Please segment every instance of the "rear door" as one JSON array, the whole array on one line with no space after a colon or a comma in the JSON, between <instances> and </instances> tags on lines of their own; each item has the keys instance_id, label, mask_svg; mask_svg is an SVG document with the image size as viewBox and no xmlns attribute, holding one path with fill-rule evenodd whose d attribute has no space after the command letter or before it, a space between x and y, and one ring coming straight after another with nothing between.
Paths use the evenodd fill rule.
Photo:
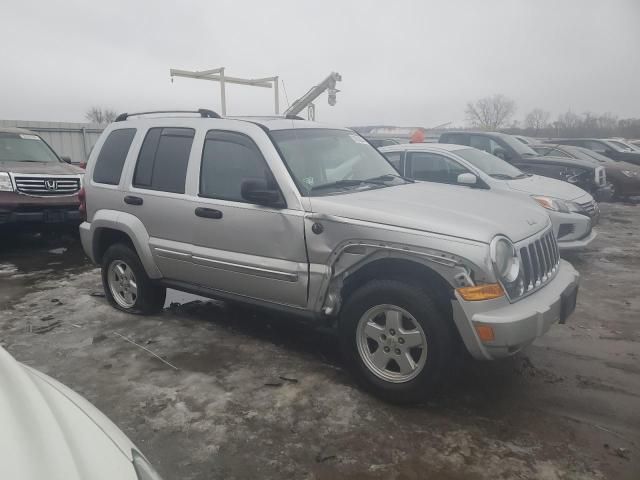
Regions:
<instances>
[{"instance_id":1,"label":"rear door","mask_svg":"<svg viewBox=\"0 0 640 480\"><path fill-rule=\"evenodd\" d=\"M276 208L253 204L244 199L241 193L242 183L247 180L259 181L281 190L262 152L250 136L240 131L218 130L207 130L200 153L198 191L192 202L188 215L193 233L192 260L194 267L193 281L212 289L268 302L298 307L307 306L308 267L304 234L303 211L288 207Z\"/></svg>"},{"instance_id":2,"label":"rear door","mask_svg":"<svg viewBox=\"0 0 640 480\"><path fill-rule=\"evenodd\" d=\"M157 265L165 278L188 281L191 277L190 258L192 219L191 214L191 203L185 192L186 175L195 133L194 128L165 126L149 128L146 132L133 169L128 180L128 190L123 195L123 205L122 210L139 218L143 224L149 236L148 242Z\"/></svg>"}]
</instances>

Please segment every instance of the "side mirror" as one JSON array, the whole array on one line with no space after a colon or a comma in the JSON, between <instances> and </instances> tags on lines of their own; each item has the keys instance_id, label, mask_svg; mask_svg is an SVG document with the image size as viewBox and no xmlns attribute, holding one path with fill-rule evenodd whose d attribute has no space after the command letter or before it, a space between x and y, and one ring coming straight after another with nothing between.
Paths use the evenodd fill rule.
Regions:
<instances>
[{"instance_id":1,"label":"side mirror","mask_svg":"<svg viewBox=\"0 0 640 480\"><path fill-rule=\"evenodd\" d=\"M277 189L268 186L266 181L262 180L244 180L241 185L241 197L251 203L276 208L284 208L286 205L280 193Z\"/></svg>"},{"instance_id":2,"label":"side mirror","mask_svg":"<svg viewBox=\"0 0 640 480\"><path fill-rule=\"evenodd\" d=\"M507 151L501 148L496 148L493 153L493 155L506 161L508 159L508 155Z\"/></svg>"},{"instance_id":3,"label":"side mirror","mask_svg":"<svg viewBox=\"0 0 640 480\"><path fill-rule=\"evenodd\" d=\"M458 175L457 179L457 183L461 185L476 185L478 180L476 176L477 175L475 175L471 173L463 173Z\"/></svg>"},{"instance_id":4,"label":"side mirror","mask_svg":"<svg viewBox=\"0 0 640 480\"><path fill-rule=\"evenodd\" d=\"M71 163L71 158L67 156L61 156L60 159L66 163L71 164L72 162Z\"/></svg>"}]
</instances>

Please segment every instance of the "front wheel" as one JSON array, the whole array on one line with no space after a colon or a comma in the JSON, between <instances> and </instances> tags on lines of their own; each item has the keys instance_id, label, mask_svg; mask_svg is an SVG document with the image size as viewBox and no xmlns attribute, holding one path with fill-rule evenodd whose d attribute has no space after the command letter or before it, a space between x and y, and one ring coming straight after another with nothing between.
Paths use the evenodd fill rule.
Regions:
<instances>
[{"instance_id":1,"label":"front wheel","mask_svg":"<svg viewBox=\"0 0 640 480\"><path fill-rule=\"evenodd\" d=\"M367 389L386 400L398 403L419 402L439 390L447 376L459 363L462 353L451 322L436 306L429 292L415 286L397 280L382 280L370 282L357 289L348 299L341 314L340 333L343 353L356 376Z\"/></svg>"},{"instance_id":2,"label":"front wheel","mask_svg":"<svg viewBox=\"0 0 640 480\"><path fill-rule=\"evenodd\" d=\"M143 314L151 314L161 311L164 305L166 294L166 289L154 283L148 276L135 251L125 244L116 244L109 247L104 255L102 265L102 279L106 297L113 306L128 313Z\"/></svg>"}]
</instances>

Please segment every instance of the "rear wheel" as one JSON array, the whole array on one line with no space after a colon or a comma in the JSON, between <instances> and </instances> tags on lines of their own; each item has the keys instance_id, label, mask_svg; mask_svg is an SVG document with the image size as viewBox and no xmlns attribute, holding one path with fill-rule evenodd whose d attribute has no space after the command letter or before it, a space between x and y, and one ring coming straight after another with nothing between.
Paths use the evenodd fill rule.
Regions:
<instances>
[{"instance_id":1,"label":"rear wheel","mask_svg":"<svg viewBox=\"0 0 640 480\"><path fill-rule=\"evenodd\" d=\"M106 297L113 306L128 313L143 314L151 314L163 310L166 294L166 289L154 283L147 275L136 253L129 246L119 243L109 247L103 256L102 271L102 279Z\"/></svg>"},{"instance_id":2,"label":"rear wheel","mask_svg":"<svg viewBox=\"0 0 640 480\"><path fill-rule=\"evenodd\" d=\"M368 283L357 289L346 302L341 315L340 330L343 353L355 375L367 389L386 400L399 403L418 402L437 392L463 355L452 324L435 305L430 293L415 286L396 280L376 280Z\"/></svg>"}]
</instances>

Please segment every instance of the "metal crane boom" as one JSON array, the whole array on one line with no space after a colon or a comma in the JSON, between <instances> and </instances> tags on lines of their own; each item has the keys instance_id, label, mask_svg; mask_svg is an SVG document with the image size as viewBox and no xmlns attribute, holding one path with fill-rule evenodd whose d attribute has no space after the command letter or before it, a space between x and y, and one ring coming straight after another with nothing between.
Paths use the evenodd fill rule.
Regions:
<instances>
[{"instance_id":1,"label":"metal crane boom","mask_svg":"<svg viewBox=\"0 0 640 480\"><path fill-rule=\"evenodd\" d=\"M341 75L333 71L329 76L325 78L322 82L310 89L306 94L294 101L292 105L283 113L286 115L296 115L306 108L325 91L328 90L329 94L328 101L329 105L333 106L336 102L336 94L339 90L335 88L337 82L342 80Z\"/></svg>"}]
</instances>

